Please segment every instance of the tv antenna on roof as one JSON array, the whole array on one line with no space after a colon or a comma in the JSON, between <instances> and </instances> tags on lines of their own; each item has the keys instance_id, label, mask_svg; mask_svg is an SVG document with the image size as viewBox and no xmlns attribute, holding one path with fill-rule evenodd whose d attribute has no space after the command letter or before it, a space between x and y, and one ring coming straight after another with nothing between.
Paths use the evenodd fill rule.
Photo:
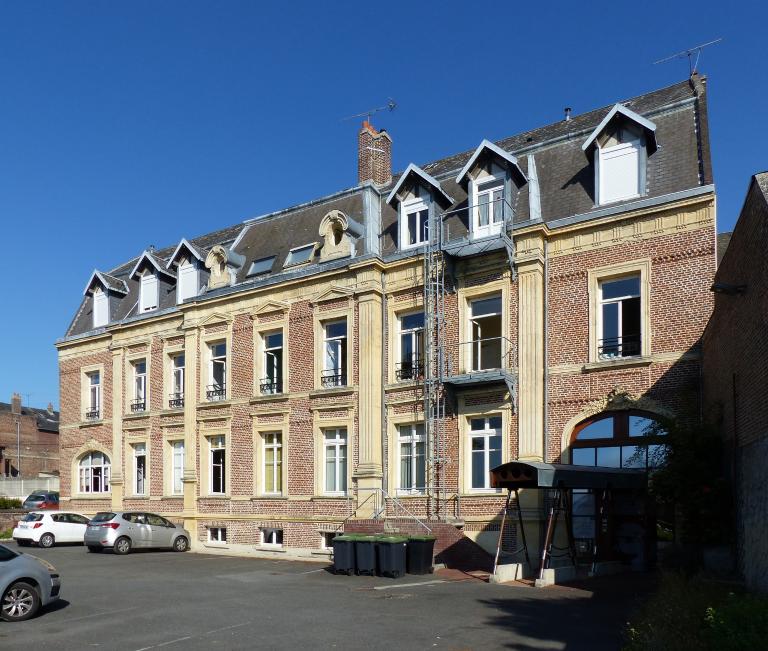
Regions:
<instances>
[{"instance_id":1,"label":"tv antenna on roof","mask_svg":"<svg viewBox=\"0 0 768 651\"><path fill-rule=\"evenodd\" d=\"M397 106L396 102L390 97L386 105L378 107L353 115L344 118L340 121L346 121L358 118L364 117L370 122L371 117L376 113L386 110L390 112L394 111Z\"/></svg>"},{"instance_id":2,"label":"tv antenna on roof","mask_svg":"<svg viewBox=\"0 0 768 651\"><path fill-rule=\"evenodd\" d=\"M659 60L655 61L654 65L670 61L675 59L687 57L689 62L689 72L692 76L697 70L697 68L702 49L709 46L722 42L724 38L717 38L715 40L701 44ZM693 56L695 53L695 62Z\"/></svg>"}]
</instances>

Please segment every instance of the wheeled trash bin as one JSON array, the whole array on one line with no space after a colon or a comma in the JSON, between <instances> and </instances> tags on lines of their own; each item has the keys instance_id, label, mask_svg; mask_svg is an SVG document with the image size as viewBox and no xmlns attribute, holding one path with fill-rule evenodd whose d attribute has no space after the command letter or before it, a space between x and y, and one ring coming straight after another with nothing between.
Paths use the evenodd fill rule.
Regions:
<instances>
[{"instance_id":1,"label":"wheeled trash bin","mask_svg":"<svg viewBox=\"0 0 768 651\"><path fill-rule=\"evenodd\" d=\"M435 536L429 535L418 535L409 537L407 547L407 572L410 574L428 574L434 572L433 561Z\"/></svg>"},{"instance_id":2,"label":"wheeled trash bin","mask_svg":"<svg viewBox=\"0 0 768 651\"><path fill-rule=\"evenodd\" d=\"M397 578L404 575L406 570L406 554L407 538L400 536L383 536L378 538L377 542L378 560L378 566L379 574L393 578Z\"/></svg>"},{"instance_id":3,"label":"wheeled trash bin","mask_svg":"<svg viewBox=\"0 0 768 651\"><path fill-rule=\"evenodd\" d=\"M332 541L333 551L333 572L336 574L343 574L350 575L354 573L355 569L355 537L350 535L335 536Z\"/></svg>"},{"instance_id":4,"label":"wheeled trash bin","mask_svg":"<svg viewBox=\"0 0 768 651\"><path fill-rule=\"evenodd\" d=\"M375 551L376 536L370 536L360 535L354 537L355 555L355 567L357 575L368 575L373 576L376 572L376 549Z\"/></svg>"}]
</instances>

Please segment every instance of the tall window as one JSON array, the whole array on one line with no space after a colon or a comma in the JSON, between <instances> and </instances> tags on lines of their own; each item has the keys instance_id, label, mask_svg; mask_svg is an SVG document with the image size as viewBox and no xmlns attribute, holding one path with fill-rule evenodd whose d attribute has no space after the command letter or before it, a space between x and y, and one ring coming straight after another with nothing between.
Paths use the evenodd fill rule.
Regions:
<instances>
[{"instance_id":1,"label":"tall window","mask_svg":"<svg viewBox=\"0 0 768 651\"><path fill-rule=\"evenodd\" d=\"M88 420L96 420L100 418L101 402L101 383L100 372L96 371L87 374L88 382L88 403L85 415Z\"/></svg>"},{"instance_id":2,"label":"tall window","mask_svg":"<svg viewBox=\"0 0 768 651\"><path fill-rule=\"evenodd\" d=\"M488 235L499 231L504 220L504 180L494 180L477 184L475 193L474 228L475 235Z\"/></svg>"},{"instance_id":3,"label":"tall window","mask_svg":"<svg viewBox=\"0 0 768 651\"><path fill-rule=\"evenodd\" d=\"M666 432L652 415L639 411L628 410L605 413L583 422L575 428L571 447L571 463L577 465L622 468L635 468L650 469L662 464L666 454L666 448L663 437Z\"/></svg>"},{"instance_id":4,"label":"tall window","mask_svg":"<svg viewBox=\"0 0 768 651\"><path fill-rule=\"evenodd\" d=\"M260 382L260 390L262 394L275 394L282 393L283 389L283 330L264 334L263 339L264 351L263 355L264 375Z\"/></svg>"},{"instance_id":5,"label":"tall window","mask_svg":"<svg viewBox=\"0 0 768 651\"><path fill-rule=\"evenodd\" d=\"M606 132L600 139L595 151L597 198L598 204L606 204L639 196L645 192L643 186L646 156L642 136L628 124Z\"/></svg>"},{"instance_id":6,"label":"tall window","mask_svg":"<svg viewBox=\"0 0 768 651\"><path fill-rule=\"evenodd\" d=\"M343 428L324 430L324 488L326 494L345 494L347 489L347 431Z\"/></svg>"},{"instance_id":7,"label":"tall window","mask_svg":"<svg viewBox=\"0 0 768 651\"><path fill-rule=\"evenodd\" d=\"M641 327L640 276L634 275L621 278L600 281L599 286L600 313L598 343L598 356L603 359L641 355Z\"/></svg>"},{"instance_id":8,"label":"tall window","mask_svg":"<svg viewBox=\"0 0 768 651\"><path fill-rule=\"evenodd\" d=\"M502 301L501 296L494 296L471 301L470 305L471 321L472 348L471 355L471 371L503 368L502 352L504 340L502 336Z\"/></svg>"},{"instance_id":9,"label":"tall window","mask_svg":"<svg viewBox=\"0 0 768 651\"><path fill-rule=\"evenodd\" d=\"M169 408L178 408L184 406L185 370L185 356L183 353L175 355L171 358L171 362L172 366L171 371L172 376L171 379L172 391L169 398Z\"/></svg>"},{"instance_id":10,"label":"tall window","mask_svg":"<svg viewBox=\"0 0 768 651\"><path fill-rule=\"evenodd\" d=\"M150 273L146 273L141 277L140 286L140 311L144 312L156 309L158 305L159 291L159 283L156 275Z\"/></svg>"},{"instance_id":11,"label":"tall window","mask_svg":"<svg viewBox=\"0 0 768 651\"><path fill-rule=\"evenodd\" d=\"M406 205L402 206L403 224L401 228L401 246L405 248L417 246L426 243L429 237L429 211L427 207L423 202L420 201L416 204Z\"/></svg>"},{"instance_id":12,"label":"tall window","mask_svg":"<svg viewBox=\"0 0 768 651\"><path fill-rule=\"evenodd\" d=\"M131 411L134 412L146 411L146 360L139 360L133 363L134 389L134 394L131 403Z\"/></svg>"},{"instance_id":13,"label":"tall window","mask_svg":"<svg viewBox=\"0 0 768 651\"><path fill-rule=\"evenodd\" d=\"M323 387L343 386L347 384L346 372L347 368L347 324L346 320L324 324L324 366L321 376L321 382Z\"/></svg>"},{"instance_id":14,"label":"tall window","mask_svg":"<svg viewBox=\"0 0 768 651\"><path fill-rule=\"evenodd\" d=\"M109 318L109 301L107 292L103 291L101 287L95 287L93 294L93 327L95 328L107 325Z\"/></svg>"},{"instance_id":15,"label":"tall window","mask_svg":"<svg viewBox=\"0 0 768 651\"><path fill-rule=\"evenodd\" d=\"M172 494L183 494L183 484L182 482L184 470L184 441L182 440L172 442Z\"/></svg>"},{"instance_id":16,"label":"tall window","mask_svg":"<svg viewBox=\"0 0 768 651\"><path fill-rule=\"evenodd\" d=\"M225 342L219 342L210 345L209 349L210 351L209 376L212 383L208 385L206 393L207 399L211 401L226 399L226 379L227 361L226 357L227 351Z\"/></svg>"},{"instance_id":17,"label":"tall window","mask_svg":"<svg viewBox=\"0 0 768 651\"><path fill-rule=\"evenodd\" d=\"M282 437L280 432L271 432L263 435L263 457L264 461L263 474L263 492L266 494L280 494L282 491Z\"/></svg>"},{"instance_id":18,"label":"tall window","mask_svg":"<svg viewBox=\"0 0 768 651\"><path fill-rule=\"evenodd\" d=\"M502 450L502 437L501 433L502 419L499 415L482 418L474 418L470 419L471 454L471 488L477 490L490 490L490 470L501 464Z\"/></svg>"},{"instance_id":19,"label":"tall window","mask_svg":"<svg viewBox=\"0 0 768 651\"><path fill-rule=\"evenodd\" d=\"M419 424L400 425L399 430L399 491L405 493L423 492L426 484L425 445L424 424Z\"/></svg>"},{"instance_id":20,"label":"tall window","mask_svg":"<svg viewBox=\"0 0 768 651\"><path fill-rule=\"evenodd\" d=\"M226 459L225 436L216 436L209 438L210 464L210 494L225 494L226 490Z\"/></svg>"},{"instance_id":21,"label":"tall window","mask_svg":"<svg viewBox=\"0 0 768 651\"><path fill-rule=\"evenodd\" d=\"M146 489L147 464L146 449L146 445L143 443L132 445L133 449L133 473L134 479L133 490L135 495L146 495Z\"/></svg>"},{"instance_id":22,"label":"tall window","mask_svg":"<svg viewBox=\"0 0 768 651\"><path fill-rule=\"evenodd\" d=\"M79 462L79 493L109 493L110 470L111 466L109 458L105 455L99 452L90 452L81 458Z\"/></svg>"},{"instance_id":23,"label":"tall window","mask_svg":"<svg viewBox=\"0 0 768 651\"><path fill-rule=\"evenodd\" d=\"M397 380L408 380L422 377L424 370L424 325L425 321L424 312L406 315L400 317L400 360L397 364L396 371Z\"/></svg>"}]
</instances>

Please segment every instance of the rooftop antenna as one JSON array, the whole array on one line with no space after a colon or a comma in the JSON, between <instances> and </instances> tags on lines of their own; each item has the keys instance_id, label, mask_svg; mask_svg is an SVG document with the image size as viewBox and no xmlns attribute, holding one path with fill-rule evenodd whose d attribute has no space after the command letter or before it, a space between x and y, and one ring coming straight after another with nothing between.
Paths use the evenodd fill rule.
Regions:
<instances>
[{"instance_id":1,"label":"rooftop antenna","mask_svg":"<svg viewBox=\"0 0 768 651\"><path fill-rule=\"evenodd\" d=\"M397 106L396 101L389 97L386 105L370 109L370 110L343 118L341 121L347 121L358 118L364 117L369 123L373 114L386 110L390 112L394 111Z\"/></svg>"},{"instance_id":2,"label":"rooftop antenna","mask_svg":"<svg viewBox=\"0 0 768 651\"><path fill-rule=\"evenodd\" d=\"M670 61L676 59L687 57L689 62L689 73L691 76L696 73L701 52L703 48L722 42L724 38L717 38L717 39L698 45L692 47L688 49L656 61L653 63L654 65ZM695 61L693 58L695 53Z\"/></svg>"}]
</instances>

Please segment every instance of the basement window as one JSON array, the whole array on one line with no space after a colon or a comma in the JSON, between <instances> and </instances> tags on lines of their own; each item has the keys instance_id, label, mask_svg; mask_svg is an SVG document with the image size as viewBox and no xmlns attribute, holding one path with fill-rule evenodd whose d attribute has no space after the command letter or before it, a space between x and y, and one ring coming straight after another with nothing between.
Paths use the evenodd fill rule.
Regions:
<instances>
[{"instance_id":1,"label":"basement window","mask_svg":"<svg viewBox=\"0 0 768 651\"><path fill-rule=\"evenodd\" d=\"M225 544L227 541L227 527L209 527L208 532L208 542L211 543Z\"/></svg>"},{"instance_id":2,"label":"basement window","mask_svg":"<svg viewBox=\"0 0 768 651\"><path fill-rule=\"evenodd\" d=\"M320 532L320 541L322 550L332 550L333 546L332 542L334 538L341 534L338 532Z\"/></svg>"},{"instance_id":3,"label":"basement window","mask_svg":"<svg viewBox=\"0 0 768 651\"><path fill-rule=\"evenodd\" d=\"M268 547L282 547L283 543L283 530L275 528L266 528L261 530L261 545Z\"/></svg>"}]
</instances>

